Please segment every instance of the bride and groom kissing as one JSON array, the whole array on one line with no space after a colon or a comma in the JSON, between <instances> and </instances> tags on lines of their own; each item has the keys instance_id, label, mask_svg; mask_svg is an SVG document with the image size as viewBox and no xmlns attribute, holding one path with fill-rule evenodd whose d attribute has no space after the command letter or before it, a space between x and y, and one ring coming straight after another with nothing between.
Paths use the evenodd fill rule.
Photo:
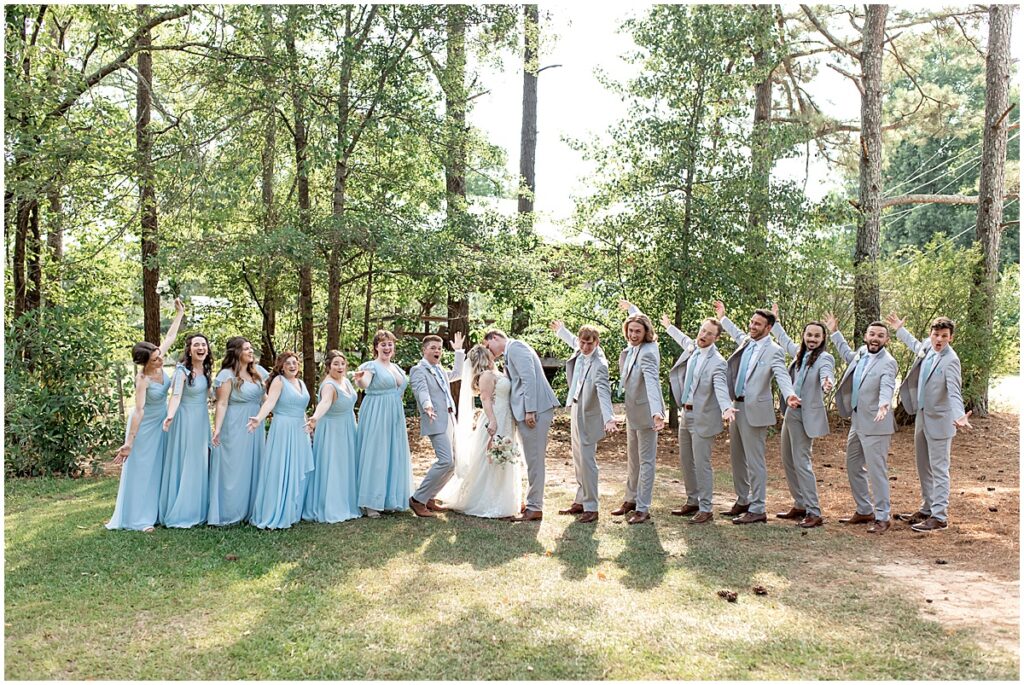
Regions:
<instances>
[{"instance_id":1,"label":"bride and groom kissing","mask_svg":"<svg viewBox=\"0 0 1024 685\"><path fill-rule=\"evenodd\" d=\"M454 335L455 363L453 371L446 371L440 364L444 341L438 336L426 336L423 341L423 357L410 371L410 381L420 414L421 436L430 437L436 459L410 499L410 507L417 516L432 517L436 511L452 510L479 517L506 518L516 521L540 521L543 517L543 494L545 479L545 453L554 408L561 406L545 376L539 356L527 343L509 337L500 330L492 330L467 354L462 350L462 335ZM503 463L490 459L489 450L496 435L506 438L521 446L526 467L528 486L523 507L521 468L518 460ZM473 396L479 394L484 412L473 427ZM461 379L457 415L450 385ZM504 373L498 370L494 361L503 356Z\"/></svg>"}]
</instances>

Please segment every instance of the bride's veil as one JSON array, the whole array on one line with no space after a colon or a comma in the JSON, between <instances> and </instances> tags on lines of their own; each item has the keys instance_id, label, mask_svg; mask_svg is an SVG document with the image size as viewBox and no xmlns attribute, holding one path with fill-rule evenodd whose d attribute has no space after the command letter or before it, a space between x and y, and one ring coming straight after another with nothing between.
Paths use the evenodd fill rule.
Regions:
<instances>
[{"instance_id":1,"label":"bride's veil","mask_svg":"<svg viewBox=\"0 0 1024 685\"><path fill-rule=\"evenodd\" d=\"M468 474L472 457L474 408L472 384L472 363L467 359L463 365L459 396L454 451L455 473L457 477L464 478Z\"/></svg>"}]
</instances>

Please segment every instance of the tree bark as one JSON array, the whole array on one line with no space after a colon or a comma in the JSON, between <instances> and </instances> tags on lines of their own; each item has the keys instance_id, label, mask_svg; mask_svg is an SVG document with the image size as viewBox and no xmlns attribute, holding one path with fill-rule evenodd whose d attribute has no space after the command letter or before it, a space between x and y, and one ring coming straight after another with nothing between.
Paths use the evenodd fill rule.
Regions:
<instances>
[{"instance_id":1,"label":"tree bark","mask_svg":"<svg viewBox=\"0 0 1024 685\"><path fill-rule=\"evenodd\" d=\"M26 292L25 303L25 311L33 311L39 308L41 303L42 281L42 273L41 262L42 244L40 228L39 205L38 201L33 201L30 208L25 256L28 285Z\"/></svg>"},{"instance_id":2,"label":"tree bark","mask_svg":"<svg viewBox=\"0 0 1024 685\"><path fill-rule=\"evenodd\" d=\"M770 191L770 172L774 161L770 140L772 96L772 69L767 52L763 46L754 52L754 67L764 79L755 84L753 122L751 138L751 177L746 251L751 257L750 263L754 271L749 282L754 300L763 303L768 299L767 286L770 265L765 262ZM761 5L756 8L765 27L770 27L772 22L772 5Z\"/></svg>"},{"instance_id":3,"label":"tree bark","mask_svg":"<svg viewBox=\"0 0 1024 685\"><path fill-rule=\"evenodd\" d=\"M160 301L157 289L159 280L158 247L158 223L154 175L152 161L153 133L150 129L153 78L152 63L152 54L148 49L151 44L151 33L147 30L139 33L137 58L136 125L137 168L140 200L141 236L141 249L144 322L144 337L147 342L158 345L160 341ZM148 6L138 5L136 10L140 25L146 25Z\"/></svg>"},{"instance_id":4,"label":"tree bark","mask_svg":"<svg viewBox=\"0 0 1024 685\"><path fill-rule=\"evenodd\" d=\"M861 106L860 169L860 188L859 197L861 220L858 227L854 261L855 274L854 279L855 340L860 340L870 322L878 320L880 313L880 300L878 270L882 184L881 168L882 156L882 107L884 88L882 77L883 50L885 25L888 9L888 5L868 5L863 28L863 48L860 56L863 92Z\"/></svg>"},{"instance_id":5,"label":"tree bark","mask_svg":"<svg viewBox=\"0 0 1024 685\"><path fill-rule=\"evenodd\" d=\"M276 87L270 70L274 55L273 44L273 19L272 8L268 5L262 5L264 21L263 52L268 64L263 69L264 109L265 120L263 146L261 153L261 194L263 213L263 231L268 235L273 233L278 225L274 201L274 179L276 160L276 127L277 123L276 100ZM272 368L275 361L276 353L273 340L276 330L276 309L277 301L273 265L264 263L263 276L263 292L260 364L268 369Z\"/></svg>"},{"instance_id":6,"label":"tree bark","mask_svg":"<svg viewBox=\"0 0 1024 685\"><path fill-rule=\"evenodd\" d=\"M523 80L519 192L517 208L520 221L519 230L532 234L534 204L536 188L535 169L536 165L538 85L539 11L537 4L528 4L523 7L524 25ZM522 334L530 324L530 308L528 302L517 300L513 307L510 333L514 336Z\"/></svg>"},{"instance_id":7,"label":"tree bark","mask_svg":"<svg viewBox=\"0 0 1024 685\"><path fill-rule=\"evenodd\" d=\"M289 61L290 91L292 100L294 120L293 127L296 162L296 185L300 228L305 231L310 224L311 208L309 188L308 145L304 105L303 89L299 82L298 58L295 40L295 24L299 8L293 5L288 7L288 18L285 35ZM304 262L298 266L299 290L298 304L300 323L303 378L311 397L315 397L316 375L315 347L313 325L312 268L308 263Z\"/></svg>"},{"instance_id":8,"label":"tree bark","mask_svg":"<svg viewBox=\"0 0 1024 685\"><path fill-rule=\"evenodd\" d=\"M446 220L453 235L462 233L466 209L466 124L467 90L465 84L466 61L465 40L467 7L462 5L446 5L446 25L447 33L446 50L447 54L444 83L447 129L445 174L446 182ZM448 322L449 336L459 331L468 336L468 300L462 293L448 293Z\"/></svg>"},{"instance_id":9,"label":"tree bark","mask_svg":"<svg viewBox=\"0 0 1024 685\"><path fill-rule=\"evenodd\" d=\"M991 5L989 9L988 54L986 60L986 95L985 116L975 237L983 256L973 273L969 328L977 337L980 355L976 367L972 364L965 378L965 396L976 415L987 416L989 371L995 350L991 342L999 268L999 246L1002 229L1008 121L1005 114L1009 109L1010 63L1010 45L1013 5Z\"/></svg>"}]
</instances>

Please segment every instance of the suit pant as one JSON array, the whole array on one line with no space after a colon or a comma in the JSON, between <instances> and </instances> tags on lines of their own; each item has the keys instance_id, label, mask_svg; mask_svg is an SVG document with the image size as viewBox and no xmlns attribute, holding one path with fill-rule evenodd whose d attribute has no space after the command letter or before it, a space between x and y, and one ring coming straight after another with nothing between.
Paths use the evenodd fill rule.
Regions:
<instances>
[{"instance_id":1,"label":"suit pant","mask_svg":"<svg viewBox=\"0 0 1024 685\"><path fill-rule=\"evenodd\" d=\"M657 441L657 432L652 428L646 426L638 427L632 425L627 422L627 479L625 500L635 502L637 512L647 512L650 508L652 497L656 463Z\"/></svg>"},{"instance_id":2,"label":"suit pant","mask_svg":"<svg viewBox=\"0 0 1024 685\"><path fill-rule=\"evenodd\" d=\"M583 419L581 406L577 404L572 407L571 428L571 447L576 481L578 486L574 502L583 505L585 512L598 512L598 496L599 471L596 459L597 443L585 443L581 429Z\"/></svg>"},{"instance_id":3,"label":"suit pant","mask_svg":"<svg viewBox=\"0 0 1024 685\"><path fill-rule=\"evenodd\" d=\"M452 448L454 433L454 417L450 415L446 432L429 435L437 459L431 466L412 497L418 502L426 504L428 500L434 498L441 489L451 478L454 473L453 448Z\"/></svg>"},{"instance_id":4,"label":"suit pant","mask_svg":"<svg viewBox=\"0 0 1024 685\"><path fill-rule=\"evenodd\" d=\"M857 513L864 514L874 514L875 519L881 521L890 520L890 490L888 477L887 456L892 435L860 435L852 426L848 436L846 453L847 471Z\"/></svg>"},{"instance_id":5,"label":"suit pant","mask_svg":"<svg viewBox=\"0 0 1024 685\"><path fill-rule=\"evenodd\" d=\"M812 467L811 458L813 439L808 436L803 425L800 409L787 408L781 434L781 457L788 486L796 508L805 509L808 515L821 516L815 477Z\"/></svg>"},{"instance_id":6,"label":"suit pant","mask_svg":"<svg viewBox=\"0 0 1024 685\"><path fill-rule=\"evenodd\" d=\"M526 501L526 508L533 511L543 511L544 486L545 482L545 459L549 428L553 417L553 410L549 409L536 414L536 422L534 428L529 428L525 422L516 421L517 428L522 442L527 470L528 486Z\"/></svg>"},{"instance_id":7,"label":"suit pant","mask_svg":"<svg viewBox=\"0 0 1024 685\"><path fill-rule=\"evenodd\" d=\"M922 500L920 511L940 520L946 522L950 488L950 479L949 475L952 438L936 439L927 436L921 411L919 411L915 423L915 442L916 462L921 486Z\"/></svg>"},{"instance_id":8,"label":"suit pant","mask_svg":"<svg viewBox=\"0 0 1024 685\"><path fill-rule=\"evenodd\" d=\"M765 457L768 426L752 426L749 422L742 403L737 403L738 411L735 419L730 425L730 454L734 486L737 497L737 503L741 505L749 504L749 512L758 514L765 513L766 486L767 474Z\"/></svg>"},{"instance_id":9,"label":"suit pant","mask_svg":"<svg viewBox=\"0 0 1024 685\"><path fill-rule=\"evenodd\" d=\"M698 505L701 512L711 512L713 489L713 473L711 460L714 437L706 438L701 436L695 431L693 416L685 413L681 420L678 432L681 467L686 494L686 505Z\"/></svg>"}]
</instances>

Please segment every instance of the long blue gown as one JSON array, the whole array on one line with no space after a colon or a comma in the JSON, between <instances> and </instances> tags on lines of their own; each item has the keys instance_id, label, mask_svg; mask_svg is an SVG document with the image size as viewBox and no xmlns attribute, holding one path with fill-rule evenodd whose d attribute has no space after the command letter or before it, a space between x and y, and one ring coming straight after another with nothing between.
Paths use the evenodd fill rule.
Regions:
<instances>
[{"instance_id":1,"label":"long blue gown","mask_svg":"<svg viewBox=\"0 0 1024 685\"><path fill-rule=\"evenodd\" d=\"M169 528L188 528L205 522L209 503L209 454L211 431L208 405L209 387L205 376L200 370L195 374L192 386L187 383L188 372L180 363L175 370L171 383L171 388L177 388L181 379L181 401L167 435L166 452L162 474L159 501L159 522Z\"/></svg>"},{"instance_id":2,"label":"long blue gown","mask_svg":"<svg viewBox=\"0 0 1024 685\"><path fill-rule=\"evenodd\" d=\"M247 520L255 497L256 478L264 449L265 431L262 425L253 433L248 432L246 425L250 417L257 415L265 395L263 382L270 374L260 365L255 366L260 382L243 381L240 387L236 387L234 370L225 368L219 372L213 383L215 390L225 383L233 385L221 426L220 445L211 448L210 463L210 499L207 521L209 525L228 525Z\"/></svg>"},{"instance_id":3,"label":"long blue gown","mask_svg":"<svg viewBox=\"0 0 1024 685\"><path fill-rule=\"evenodd\" d=\"M170 377L161 370L162 383L156 383L151 379L146 389L143 415L130 454L122 466L119 487L114 512L106 527L111 530L118 529L141 530L154 526L158 519L158 506L162 469L165 456L166 438L162 425L167 413L166 401L170 385Z\"/></svg>"},{"instance_id":4,"label":"long blue gown","mask_svg":"<svg viewBox=\"0 0 1024 685\"><path fill-rule=\"evenodd\" d=\"M254 505L250 517L250 523L258 528L288 528L301 519L309 472L314 468L312 450L309 437L305 430L305 410L309 402L309 394L304 383L299 382L299 390L282 376L278 376L283 386L275 407L258 475Z\"/></svg>"},{"instance_id":5,"label":"long blue gown","mask_svg":"<svg viewBox=\"0 0 1024 685\"><path fill-rule=\"evenodd\" d=\"M373 360L360 365L360 370L370 370L374 374L361 405L357 435L358 469L359 475L358 503L360 507L384 511L402 511L408 509L408 501L411 495L411 463L402 398L408 380L401 368L394 364L389 365L401 374L401 381L381 363Z\"/></svg>"},{"instance_id":6,"label":"long blue gown","mask_svg":"<svg viewBox=\"0 0 1024 685\"><path fill-rule=\"evenodd\" d=\"M315 467L310 479L303 510L302 519L316 522L335 523L360 517L361 513L358 507L358 493L356 439L357 428L354 409L357 397L353 387L346 381L340 385L328 377L321 385L321 394L328 383L335 389L335 398L329 410L318 420L313 439L313 454Z\"/></svg>"}]
</instances>

